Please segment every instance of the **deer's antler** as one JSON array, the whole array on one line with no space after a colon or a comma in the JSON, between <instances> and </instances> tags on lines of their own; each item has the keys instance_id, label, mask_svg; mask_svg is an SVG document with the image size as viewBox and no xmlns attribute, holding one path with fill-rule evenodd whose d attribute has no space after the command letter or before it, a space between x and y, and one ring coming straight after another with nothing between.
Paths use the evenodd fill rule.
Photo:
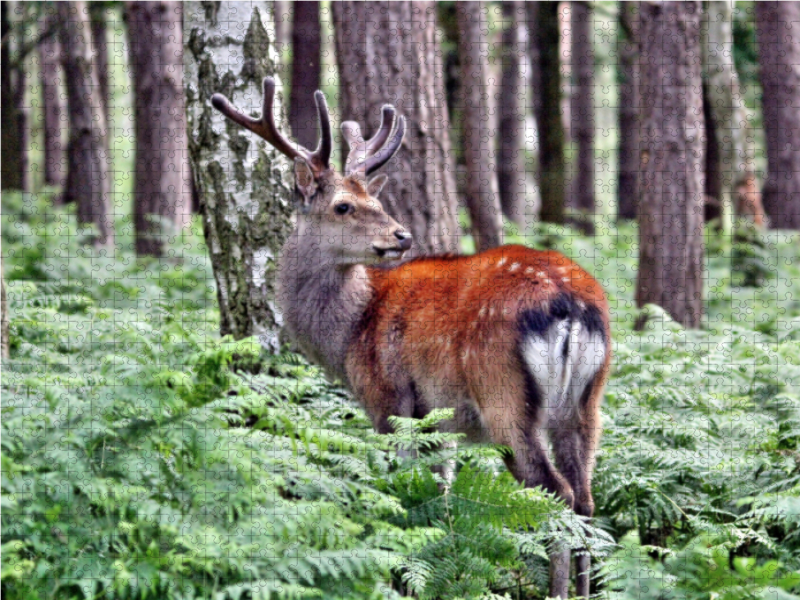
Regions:
<instances>
[{"instance_id":1,"label":"deer's antler","mask_svg":"<svg viewBox=\"0 0 800 600\"><path fill-rule=\"evenodd\" d=\"M345 166L345 175L352 175L360 174L365 177L376 171L386 163L399 149L405 133L405 118L401 116L395 120L396 110L392 105L384 105L382 109L381 123L375 135L368 140L364 140L360 127L357 122L349 121L342 123L342 129L344 136L350 147L350 151Z\"/></svg>"},{"instance_id":2,"label":"deer's antler","mask_svg":"<svg viewBox=\"0 0 800 600\"><path fill-rule=\"evenodd\" d=\"M249 116L236 109L226 97L216 92L211 99L212 105L224 115L237 124L261 137L283 154L292 159L301 158L308 162L315 172L320 173L330 168L330 159L332 151L332 136L329 112L325 98L321 91L314 92L318 115L320 132L320 139L318 147L313 152L289 140L277 130L274 120L273 108L275 91L275 81L271 76L263 79L263 102L261 118L256 119Z\"/></svg>"}]
</instances>

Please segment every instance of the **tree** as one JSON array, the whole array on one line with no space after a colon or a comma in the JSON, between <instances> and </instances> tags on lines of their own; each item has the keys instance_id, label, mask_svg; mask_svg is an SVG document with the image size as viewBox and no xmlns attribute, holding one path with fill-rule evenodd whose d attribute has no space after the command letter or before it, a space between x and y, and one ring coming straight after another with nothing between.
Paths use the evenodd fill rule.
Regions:
<instances>
[{"instance_id":1,"label":"tree","mask_svg":"<svg viewBox=\"0 0 800 600\"><path fill-rule=\"evenodd\" d=\"M702 92L703 103L704 136L705 144L704 148L705 164L704 205L704 222L710 222L716 220L721 225L723 198L723 169L718 127L715 121L707 82L704 81Z\"/></svg>"},{"instance_id":2,"label":"tree","mask_svg":"<svg viewBox=\"0 0 800 600\"><path fill-rule=\"evenodd\" d=\"M576 175L572 183L572 206L580 212L576 223L581 230L588 234L594 234L595 196L594 140L594 59L592 13L590 3L583 1L571 2L572 35L572 63L577 82L575 93L572 99L572 130L578 146L577 169Z\"/></svg>"},{"instance_id":3,"label":"tree","mask_svg":"<svg viewBox=\"0 0 800 600\"><path fill-rule=\"evenodd\" d=\"M108 159L105 148L106 124L100 96L87 5L81 0L57 3L61 30L62 64L66 83L70 124L67 154L67 176L63 197L65 202L77 201L77 216L79 223L96 225L99 235L92 241L101 245L113 245L114 236L112 215L109 210L109 178Z\"/></svg>"},{"instance_id":4,"label":"tree","mask_svg":"<svg viewBox=\"0 0 800 600\"><path fill-rule=\"evenodd\" d=\"M136 151L136 167L134 185L134 224L137 255L160 256L169 237L176 234L189 222L191 215L191 189L188 164L183 79L182 6L180 2L163 2L126 2L127 21L130 34L129 49L134 92Z\"/></svg>"},{"instance_id":5,"label":"tree","mask_svg":"<svg viewBox=\"0 0 800 600\"><path fill-rule=\"evenodd\" d=\"M617 216L619 220L636 218L639 193L639 180L640 158L639 151L640 129L639 109L640 105L638 48L639 8L638 2L622 1L619 5L619 18L622 37L619 46L619 75L620 81L618 123L619 133L618 162Z\"/></svg>"},{"instance_id":6,"label":"tree","mask_svg":"<svg viewBox=\"0 0 800 600\"><path fill-rule=\"evenodd\" d=\"M231 334L237 339L256 335L264 348L276 352L280 346L278 334L282 318L277 309L276 275L278 254L291 231L292 202L291 167L279 152L227 120L211 106L210 97L215 91L224 94L240 109L249 114L259 115L261 111L261 87L264 76L274 75L277 69L271 1L255 2L184 2L186 45L186 94L190 160L200 200L205 234L217 286L221 335ZM276 103L276 123L283 129L285 121L281 105ZM231 23L247 23L247 28L231 27Z\"/></svg>"},{"instance_id":7,"label":"tree","mask_svg":"<svg viewBox=\"0 0 800 600\"><path fill-rule=\"evenodd\" d=\"M346 1L332 3L340 81L340 111L343 119L359 122L366 137L371 137L377 128L381 105L392 103L408 121L404 145L386 169L389 179L380 196L382 203L390 214L412 232L415 241L411 252L417 255L455 251L458 246L459 231L457 222L455 184L449 133L450 125L444 90L442 66L436 34L436 7L434 2L363 3Z\"/></svg>"},{"instance_id":8,"label":"tree","mask_svg":"<svg viewBox=\"0 0 800 600\"><path fill-rule=\"evenodd\" d=\"M26 185L27 160L26 125L26 114L24 108L25 70L20 63L24 58L20 51L22 27L14 38L17 48L13 63L11 50L12 36L12 26L9 12L10 2L1 2L0 7L0 32L2 36L2 42L0 62L0 92L2 96L0 103L1 120L0 131L2 142L1 155L2 175L0 179L3 190L23 190Z\"/></svg>"},{"instance_id":9,"label":"tree","mask_svg":"<svg viewBox=\"0 0 800 600\"><path fill-rule=\"evenodd\" d=\"M720 205L730 211L733 202L737 188L755 176L753 135L751 122L752 117L744 102L739 79L733 59L733 13L731 3L724 0L709 0L705 6L704 61L708 84L706 88L709 111L712 118L718 155L717 169L719 173Z\"/></svg>"},{"instance_id":10,"label":"tree","mask_svg":"<svg viewBox=\"0 0 800 600\"><path fill-rule=\"evenodd\" d=\"M764 208L772 223L778 228L800 229L800 113L800 42L800 2L757 2L755 6L761 82L763 90L763 118L766 137L767 163L767 176L763 189Z\"/></svg>"},{"instance_id":11,"label":"tree","mask_svg":"<svg viewBox=\"0 0 800 600\"><path fill-rule=\"evenodd\" d=\"M495 166L492 118L489 106L488 79L488 51L486 7L485 2L473 2L457 1L456 11L459 34L459 53L461 60L461 97L463 105L463 149L467 171L466 201L471 219L472 232L477 252L502 245L502 215L497 188Z\"/></svg>"},{"instance_id":12,"label":"tree","mask_svg":"<svg viewBox=\"0 0 800 600\"><path fill-rule=\"evenodd\" d=\"M642 200L639 206L640 256L636 295L638 307L651 302L660 305L677 321L688 327L699 327L702 315L703 202L704 180L702 96L700 32L701 5L699 1L683 2L642 2L640 9L642 139Z\"/></svg>"},{"instance_id":13,"label":"tree","mask_svg":"<svg viewBox=\"0 0 800 600\"><path fill-rule=\"evenodd\" d=\"M497 175L499 198L503 213L508 219L523 228L526 224L525 156L523 151L524 123L525 116L521 99L522 89L521 66L523 49L520 37L520 27L525 21L525 10L524 3L514 0L504 0L502 4L503 25L501 58L502 62L501 84L497 90L496 104L499 108L499 127L496 143L498 155L497 162Z\"/></svg>"},{"instance_id":14,"label":"tree","mask_svg":"<svg viewBox=\"0 0 800 600\"><path fill-rule=\"evenodd\" d=\"M320 4L314 0L294 3L292 34L291 92L289 107L289 119L294 137L305 148L314 148L318 140L317 123L317 112L313 97L314 92L321 88L321 43Z\"/></svg>"},{"instance_id":15,"label":"tree","mask_svg":"<svg viewBox=\"0 0 800 600\"><path fill-rule=\"evenodd\" d=\"M541 204L541 221L555 223L564 223L565 183L564 131L561 106L561 78L559 52L560 42L560 32L558 10L559 2L537 2L536 15L537 30L535 34L539 65L539 87L532 89L532 95L540 94L536 115L539 141L539 169Z\"/></svg>"},{"instance_id":16,"label":"tree","mask_svg":"<svg viewBox=\"0 0 800 600\"><path fill-rule=\"evenodd\" d=\"M44 183L48 185L61 186L64 182L62 131L62 103L61 92L63 81L60 65L60 45L55 35L42 42L39 48L40 80L41 84L44 150ZM44 28L54 27L58 21L54 11L49 11L46 15L44 21Z\"/></svg>"},{"instance_id":17,"label":"tree","mask_svg":"<svg viewBox=\"0 0 800 600\"><path fill-rule=\"evenodd\" d=\"M96 68L98 76L99 90L106 123L109 124L110 110L108 48L107 18L106 13L107 9L106 2L102 1L94 1L89 4L92 38L95 50L96 64Z\"/></svg>"}]
</instances>

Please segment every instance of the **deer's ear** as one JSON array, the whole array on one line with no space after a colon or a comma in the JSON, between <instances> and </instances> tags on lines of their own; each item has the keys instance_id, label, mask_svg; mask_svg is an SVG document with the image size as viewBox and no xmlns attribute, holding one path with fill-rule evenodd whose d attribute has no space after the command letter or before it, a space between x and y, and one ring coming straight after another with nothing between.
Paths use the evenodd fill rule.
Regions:
<instances>
[{"instance_id":1,"label":"deer's ear","mask_svg":"<svg viewBox=\"0 0 800 600\"><path fill-rule=\"evenodd\" d=\"M302 158L298 157L294 162L295 180L297 188L301 194L303 207L307 208L310 204L311 199L316 193L318 186L315 176L308 162Z\"/></svg>"},{"instance_id":2,"label":"deer's ear","mask_svg":"<svg viewBox=\"0 0 800 600\"><path fill-rule=\"evenodd\" d=\"M377 197L387 182L389 178L384 174L380 174L370 180L367 186L367 193L373 197Z\"/></svg>"}]
</instances>

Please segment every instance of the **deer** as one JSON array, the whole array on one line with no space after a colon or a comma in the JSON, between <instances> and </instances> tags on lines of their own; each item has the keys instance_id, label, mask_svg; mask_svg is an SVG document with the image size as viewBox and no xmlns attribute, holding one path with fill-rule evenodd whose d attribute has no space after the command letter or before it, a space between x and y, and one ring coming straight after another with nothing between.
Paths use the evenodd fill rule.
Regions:
<instances>
[{"instance_id":1,"label":"deer","mask_svg":"<svg viewBox=\"0 0 800 600\"><path fill-rule=\"evenodd\" d=\"M600 405L611 359L609 307L603 288L590 274L562 254L509 244L470 256L444 255L402 259L414 242L411 233L387 213L377 198L388 177L377 173L402 147L406 129L405 119L390 104L382 107L380 124L373 137L364 140L358 123L347 121L340 126L349 149L342 175L331 165L332 131L326 100L321 90L314 93L319 127L319 146L312 151L290 141L276 128L273 112L275 81L268 77L263 80L262 112L258 119L242 113L222 94L213 94L211 104L232 122L257 135L294 162L295 227L283 247L278 266L278 297L284 317L284 334L309 360L321 366L330 378L341 380L365 409L379 434L392 432L390 416L423 417L435 408L453 408L455 417L442 428L465 434L467 441L490 442L511 448L503 459L512 475L527 487L541 487L557 496L578 515L590 518L595 510L590 483L601 429ZM550 557L550 596L567 598L571 551L555 550ZM590 559L587 551L576 551L577 595L589 597Z\"/></svg>"}]
</instances>

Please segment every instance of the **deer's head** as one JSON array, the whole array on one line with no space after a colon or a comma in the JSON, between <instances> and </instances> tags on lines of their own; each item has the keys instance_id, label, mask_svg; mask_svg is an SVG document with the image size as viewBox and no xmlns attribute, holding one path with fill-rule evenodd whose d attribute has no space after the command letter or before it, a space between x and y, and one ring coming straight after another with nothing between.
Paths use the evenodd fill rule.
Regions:
<instances>
[{"instance_id":1,"label":"deer's head","mask_svg":"<svg viewBox=\"0 0 800 600\"><path fill-rule=\"evenodd\" d=\"M214 107L235 123L258 135L279 151L294 161L295 200L299 210L298 229L339 265L356 264L370 264L399 258L411 247L412 237L402 226L386 213L377 196L388 178L384 175L371 176L391 159L401 146L405 131L405 120L403 116L396 117L396 109L388 104L383 107L380 126L372 139L364 140L357 122L342 123L342 132L350 148L343 176L330 163L333 143L328 107L322 91L315 92L320 134L319 145L313 152L290 141L276 129L273 112L275 80L268 76L263 82L263 105L261 117L256 119L239 112L222 94L214 94L211 100Z\"/></svg>"}]
</instances>

